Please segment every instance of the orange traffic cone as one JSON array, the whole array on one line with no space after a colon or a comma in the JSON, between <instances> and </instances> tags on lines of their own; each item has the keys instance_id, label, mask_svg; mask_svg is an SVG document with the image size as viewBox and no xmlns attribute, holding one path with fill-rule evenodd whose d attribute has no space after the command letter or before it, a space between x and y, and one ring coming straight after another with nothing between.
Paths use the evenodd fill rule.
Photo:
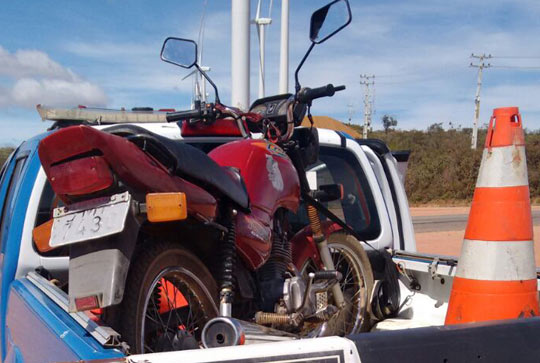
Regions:
<instances>
[{"instance_id":1,"label":"orange traffic cone","mask_svg":"<svg viewBox=\"0 0 540 363\"><path fill-rule=\"evenodd\" d=\"M445 323L450 324L538 316L538 298L532 224L524 139L521 117L517 107L495 108L487 133L485 146L456 275L454 279Z\"/></svg>"}]
</instances>

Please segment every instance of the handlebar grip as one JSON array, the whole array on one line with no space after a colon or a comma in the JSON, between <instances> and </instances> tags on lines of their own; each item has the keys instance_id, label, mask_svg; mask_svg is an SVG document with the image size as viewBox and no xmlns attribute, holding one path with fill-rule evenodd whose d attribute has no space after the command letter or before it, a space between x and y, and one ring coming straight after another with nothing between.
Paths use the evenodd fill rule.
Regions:
<instances>
[{"instance_id":1,"label":"handlebar grip","mask_svg":"<svg viewBox=\"0 0 540 363\"><path fill-rule=\"evenodd\" d=\"M166 118L167 122L173 122L182 120L186 119L201 118L201 110L199 109L194 109L196 110L182 111L167 113Z\"/></svg>"},{"instance_id":2,"label":"handlebar grip","mask_svg":"<svg viewBox=\"0 0 540 363\"><path fill-rule=\"evenodd\" d=\"M315 99L323 97L329 97L334 96L335 92L340 91L345 89L345 85L335 87L331 84L316 88L311 89L307 88L302 89L298 94L297 98L299 102L304 103L308 103Z\"/></svg>"}]
</instances>

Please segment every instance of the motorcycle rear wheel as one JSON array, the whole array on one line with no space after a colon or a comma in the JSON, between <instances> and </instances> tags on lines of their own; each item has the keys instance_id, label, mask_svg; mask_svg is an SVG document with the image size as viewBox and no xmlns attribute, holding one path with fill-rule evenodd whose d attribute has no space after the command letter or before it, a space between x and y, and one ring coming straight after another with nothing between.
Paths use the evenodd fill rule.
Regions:
<instances>
[{"instance_id":1,"label":"motorcycle rear wheel","mask_svg":"<svg viewBox=\"0 0 540 363\"><path fill-rule=\"evenodd\" d=\"M130 353L136 354L200 348L201 333L206 322L219 314L215 299L218 295L216 282L204 264L191 252L179 245L166 242L159 242L145 247L132 263L126 284L123 301L118 310L120 334L130 347Z\"/></svg>"},{"instance_id":2,"label":"motorcycle rear wheel","mask_svg":"<svg viewBox=\"0 0 540 363\"><path fill-rule=\"evenodd\" d=\"M342 336L368 330L371 328L370 306L369 302L374 283L373 273L369 259L361 243L355 237L343 232L336 232L329 236L327 242L336 270L342 273L343 277L340 285L347 305L337 313L327 322L320 324L306 335L310 336L326 336L337 335ZM314 265L309 263L302 267L301 274L306 275L314 269ZM331 291L329 290L327 299L330 304L334 303Z\"/></svg>"}]
</instances>

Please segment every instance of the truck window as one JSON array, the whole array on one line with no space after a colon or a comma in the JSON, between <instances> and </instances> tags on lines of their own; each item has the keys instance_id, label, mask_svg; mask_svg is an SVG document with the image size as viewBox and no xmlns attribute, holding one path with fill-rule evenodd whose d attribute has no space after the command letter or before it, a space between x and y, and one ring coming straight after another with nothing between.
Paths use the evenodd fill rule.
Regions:
<instances>
[{"instance_id":1,"label":"truck window","mask_svg":"<svg viewBox=\"0 0 540 363\"><path fill-rule=\"evenodd\" d=\"M316 173L317 186L328 184L341 184L343 188L343 199L324 203L329 210L342 219L367 240L378 238L380 231L380 224L374 198L372 194L366 177L355 156L348 150L341 148L321 147L319 161L305 169L309 172ZM291 217L291 224L295 232L309 224L305 207L303 204L296 215ZM325 216L321 215L321 221L327 220Z\"/></svg>"},{"instance_id":2,"label":"truck window","mask_svg":"<svg viewBox=\"0 0 540 363\"><path fill-rule=\"evenodd\" d=\"M6 173L7 167L9 164L12 158L15 153L15 149L7 158L4 163L1 169L0 174L0 185L4 184L3 183L4 175Z\"/></svg>"},{"instance_id":3,"label":"truck window","mask_svg":"<svg viewBox=\"0 0 540 363\"><path fill-rule=\"evenodd\" d=\"M0 241L2 241L2 252L4 249L3 242L4 238L4 234L7 229L6 221L9 214L12 208L13 202L13 196L17 188L21 173L28 157L23 157L16 160L16 163L13 172L9 181L6 197L3 204L1 212L0 235Z\"/></svg>"}]
</instances>

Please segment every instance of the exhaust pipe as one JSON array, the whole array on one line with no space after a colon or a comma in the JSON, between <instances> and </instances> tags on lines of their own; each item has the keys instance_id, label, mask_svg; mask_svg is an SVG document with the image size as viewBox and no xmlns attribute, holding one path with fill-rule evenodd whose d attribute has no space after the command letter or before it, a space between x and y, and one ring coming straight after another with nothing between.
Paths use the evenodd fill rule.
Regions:
<instances>
[{"instance_id":1,"label":"exhaust pipe","mask_svg":"<svg viewBox=\"0 0 540 363\"><path fill-rule=\"evenodd\" d=\"M202 341L205 348L210 348L251 344L272 342L295 339L299 337L293 334L252 323L228 317L217 317L207 322L202 332Z\"/></svg>"}]
</instances>

